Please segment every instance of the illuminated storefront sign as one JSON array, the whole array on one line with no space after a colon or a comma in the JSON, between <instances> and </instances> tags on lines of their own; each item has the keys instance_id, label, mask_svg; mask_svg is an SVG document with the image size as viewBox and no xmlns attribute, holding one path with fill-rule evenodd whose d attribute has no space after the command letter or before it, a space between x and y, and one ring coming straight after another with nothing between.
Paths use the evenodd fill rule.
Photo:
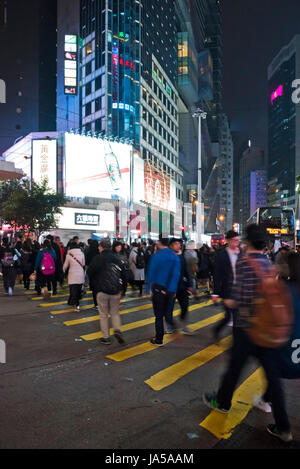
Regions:
<instances>
[{"instance_id":1,"label":"illuminated storefront sign","mask_svg":"<svg viewBox=\"0 0 300 469\"><path fill-rule=\"evenodd\" d=\"M281 85L272 93L271 97L271 101L273 105L274 100L280 96L283 96L283 86Z\"/></svg>"},{"instance_id":2,"label":"illuminated storefront sign","mask_svg":"<svg viewBox=\"0 0 300 469\"><path fill-rule=\"evenodd\" d=\"M34 181L39 183L46 179L48 180L48 185L53 191L57 190L57 140L32 140L32 178Z\"/></svg>"},{"instance_id":3,"label":"illuminated storefront sign","mask_svg":"<svg viewBox=\"0 0 300 469\"><path fill-rule=\"evenodd\" d=\"M62 214L57 216L58 229L78 230L82 230L89 231L93 230L97 231L101 230L109 232L115 232L115 213L112 209L111 211L105 210L96 210L82 209L67 207L61 207Z\"/></svg>"},{"instance_id":4,"label":"illuminated storefront sign","mask_svg":"<svg viewBox=\"0 0 300 469\"><path fill-rule=\"evenodd\" d=\"M77 36L78 35L65 35L64 52L64 93L67 95L77 95L78 89L78 79L77 75L78 61Z\"/></svg>"},{"instance_id":5,"label":"illuminated storefront sign","mask_svg":"<svg viewBox=\"0 0 300 469\"><path fill-rule=\"evenodd\" d=\"M284 234L288 234L288 230L286 229L278 229L268 228L266 229L269 234L275 235Z\"/></svg>"},{"instance_id":6,"label":"illuminated storefront sign","mask_svg":"<svg viewBox=\"0 0 300 469\"><path fill-rule=\"evenodd\" d=\"M100 223L100 216L96 214L80 213L75 213L75 225L94 226L98 226Z\"/></svg>"}]
</instances>

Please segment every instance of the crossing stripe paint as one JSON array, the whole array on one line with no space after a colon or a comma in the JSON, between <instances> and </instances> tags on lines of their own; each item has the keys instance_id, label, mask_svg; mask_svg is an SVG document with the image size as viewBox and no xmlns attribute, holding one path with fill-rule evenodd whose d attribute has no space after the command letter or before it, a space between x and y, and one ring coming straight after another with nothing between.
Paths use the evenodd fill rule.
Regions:
<instances>
[{"instance_id":1,"label":"crossing stripe paint","mask_svg":"<svg viewBox=\"0 0 300 469\"><path fill-rule=\"evenodd\" d=\"M152 324L155 322L155 317L151 317L153 318L149 318L124 325L123 324L121 329L123 332L138 328L143 327L147 325ZM103 336L100 330L98 332L85 335L81 336L82 339L89 341L99 339L103 337ZM207 306L212 304L212 303L211 299L210 301L191 306L189 309L190 311L193 310ZM173 313L174 318L180 314L180 309L176 309ZM113 329L110 329L110 335L113 335L114 332Z\"/></svg>"},{"instance_id":2,"label":"crossing stripe paint","mask_svg":"<svg viewBox=\"0 0 300 469\"><path fill-rule=\"evenodd\" d=\"M154 345L152 345L149 340L148 342L123 350L107 356L109 358L117 362L124 361L128 359L145 353L153 350L158 348ZM204 320L189 325L189 329L192 331L195 331L205 327L216 322L220 320L224 317L224 313L220 313ZM177 339L177 333L173 335L166 335L164 338L164 345Z\"/></svg>"},{"instance_id":3,"label":"crossing stripe paint","mask_svg":"<svg viewBox=\"0 0 300 469\"><path fill-rule=\"evenodd\" d=\"M57 315L72 312L74 312L74 308L69 308L62 310L58 310L50 311L49 313L52 315ZM92 303L90 303L90 304L82 306L80 306L80 311L88 310L94 308L94 304ZM130 299L125 300L125 302L127 301L131 301L131 297ZM151 304L152 303L147 303L148 306L149 304L151 308ZM121 300L121 302L124 302L124 300ZM138 308L141 309L141 306ZM143 304L142 306L144 306Z\"/></svg>"},{"instance_id":4,"label":"crossing stripe paint","mask_svg":"<svg viewBox=\"0 0 300 469\"><path fill-rule=\"evenodd\" d=\"M173 384L181 378L196 369L210 361L231 347L232 337L228 336L220 341L218 344L214 344L187 358L157 373L144 382L154 390L159 391Z\"/></svg>"},{"instance_id":5,"label":"crossing stripe paint","mask_svg":"<svg viewBox=\"0 0 300 469\"><path fill-rule=\"evenodd\" d=\"M85 318L69 321L64 322L65 325L69 326L88 323L88 322L99 321L100 317L98 314L97 316L93 316ZM150 303L146 305L141 305L137 307L120 311L120 315L129 314L127 313L135 312L152 308L152 304Z\"/></svg>"},{"instance_id":6,"label":"crossing stripe paint","mask_svg":"<svg viewBox=\"0 0 300 469\"><path fill-rule=\"evenodd\" d=\"M66 293L63 293L57 294L53 296L50 296L55 299L58 298L65 297L69 296L69 290L67 290ZM31 300L42 300L43 298L43 296L35 296L37 297L32 297ZM86 294L87 293L89 294L93 292L91 290L87 290Z\"/></svg>"},{"instance_id":7,"label":"crossing stripe paint","mask_svg":"<svg viewBox=\"0 0 300 469\"><path fill-rule=\"evenodd\" d=\"M127 302L136 300L136 301L150 297L150 295L145 295L141 297L130 297L123 299L121 299L121 303ZM57 306L67 304L67 301L61 301L63 302L59 302L45 303L39 305L42 307ZM90 300L93 298L91 297L87 297L83 299L80 301L85 301ZM73 309L70 310L73 311Z\"/></svg>"},{"instance_id":8,"label":"crossing stripe paint","mask_svg":"<svg viewBox=\"0 0 300 469\"><path fill-rule=\"evenodd\" d=\"M207 418L200 423L199 425L207 430L219 439L227 439L231 437L235 427L241 423L245 419L252 407L253 396L256 394L261 395L265 392L266 386L266 381L265 374L262 367L259 368L252 374L238 387L233 396L231 411L227 414L222 414L216 410L211 411Z\"/></svg>"},{"instance_id":9,"label":"crossing stripe paint","mask_svg":"<svg viewBox=\"0 0 300 469\"><path fill-rule=\"evenodd\" d=\"M54 296L53 298L58 298L65 297L69 296L69 290L66 286L66 291L67 292L63 293L62 292ZM35 296L37 297L32 297L31 300L42 300L43 298L43 296ZM92 292L91 290L87 290L87 292L85 293L91 294ZM27 295L29 295L33 293L27 292L24 293ZM132 290L132 288L131 287L127 287L127 290Z\"/></svg>"}]
</instances>

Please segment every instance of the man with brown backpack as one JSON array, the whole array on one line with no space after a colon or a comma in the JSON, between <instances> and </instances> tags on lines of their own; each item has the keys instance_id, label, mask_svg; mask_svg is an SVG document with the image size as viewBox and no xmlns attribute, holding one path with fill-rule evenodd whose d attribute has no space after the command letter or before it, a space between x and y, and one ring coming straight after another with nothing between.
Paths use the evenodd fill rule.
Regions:
<instances>
[{"instance_id":1,"label":"man with brown backpack","mask_svg":"<svg viewBox=\"0 0 300 469\"><path fill-rule=\"evenodd\" d=\"M232 293L232 299L226 301L226 307L237 308L236 326L233 332L234 341L231 353L229 366L222 380L221 385L217 393L203 393L203 401L210 408L225 413L230 411L232 397L241 372L250 356L257 357L265 371L268 387L264 397L264 403L270 402L275 422L267 426L267 432L287 442L293 439L288 418L285 407L284 398L275 352L277 347L284 345L289 339L293 320L292 309L287 289L284 284L277 280L272 271L272 267L263 253L266 242L265 230L256 225L249 225L246 230L247 253L236 262L236 281Z\"/></svg>"}]
</instances>

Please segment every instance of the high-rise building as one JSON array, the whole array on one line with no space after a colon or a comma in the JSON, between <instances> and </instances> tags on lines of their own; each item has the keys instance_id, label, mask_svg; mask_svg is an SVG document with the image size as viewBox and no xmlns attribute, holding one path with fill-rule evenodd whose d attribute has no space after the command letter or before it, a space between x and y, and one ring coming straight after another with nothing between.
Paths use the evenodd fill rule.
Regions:
<instances>
[{"instance_id":1,"label":"high-rise building","mask_svg":"<svg viewBox=\"0 0 300 469\"><path fill-rule=\"evenodd\" d=\"M252 147L250 144L248 148L244 151L240 163L239 190L239 206L240 214L239 221L242 232L245 228L248 220L252 214L251 211L251 174L252 176L252 207L253 203L254 193L256 198L258 192L267 191L266 185L263 190L263 181L265 181L265 174L263 177L261 171L266 171L266 160L264 151L257 147ZM255 173L255 182L253 177Z\"/></svg>"},{"instance_id":2,"label":"high-rise building","mask_svg":"<svg viewBox=\"0 0 300 469\"><path fill-rule=\"evenodd\" d=\"M293 98L293 94L295 90L292 85L294 80L299 79L300 75L300 35L296 35L289 44L282 48L271 63L268 69L268 112L269 116L268 129L268 176L269 184L268 199L270 204L280 206L288 206L295 207L295 196L296 178L300 173L300 147L299 143L300 133L300 108Z\"/></svg>"},{"instance_id":3,"label":"high-rise building","mask_svg":"<svg viewBox=\"0 0 300 469\"><path fill-rule=\"evenodd\" d=\"M28 8L28 2L18 0L7 0L1 2L0 13L0 35L1 77L6 86L6 102L0 105L0 154L17 139L32 131L55 130L56 122L56 2L52 0L32 0Z\"/></svg>"},{"instance_id":4,"label":"high-rise building","mask_svg":"<svg viewBox=\"0 0 300 469\"><path fill-rule=\"evenodd\" d=\"M227 115L222 114L221 137L220 143L221 153L221 172L220 179L221 177L220 200L220 216L224 216L224 225L225 231L232 229L233 221L233 155L234 153L233 142Z\"/></svg>"},{"instance_id":5,"label":"high-rise building","mask_svg":"<svg viewBox=\"0 0 300 469\"><path fill-rule=\"evenodd\" d=\"M211 54L213 65L213 98L208 116L208 123L212 142L219 142L221 137L222 115L222 78L223 74L222 53L222 32L221 9L220 0L207 0L207 14L205 20L205 45L209 50Z\"/></svg>"}]
</instances>

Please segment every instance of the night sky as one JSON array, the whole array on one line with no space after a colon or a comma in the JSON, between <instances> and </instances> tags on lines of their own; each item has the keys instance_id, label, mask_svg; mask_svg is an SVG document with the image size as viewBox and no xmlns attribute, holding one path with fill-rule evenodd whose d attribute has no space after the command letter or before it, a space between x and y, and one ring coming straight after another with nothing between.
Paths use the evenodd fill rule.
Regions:
<instances>
[{"instance_id":1,"label":"night sky","mask_svg":"<svg viewBox=\"0 0 300 469\"><path fill-rule=\"evenodd\" d=\"M232 131L237 132L234 136L237 149L242 142L251 138L254 146L260 146L267 151L267 70L270 63L283 46L287 45L295 34L300 34L300 0L222 0L223 42L223 64L224 68L223 87L223 100L224 110L230 120Z\"/></svg>"}]
</instances>

